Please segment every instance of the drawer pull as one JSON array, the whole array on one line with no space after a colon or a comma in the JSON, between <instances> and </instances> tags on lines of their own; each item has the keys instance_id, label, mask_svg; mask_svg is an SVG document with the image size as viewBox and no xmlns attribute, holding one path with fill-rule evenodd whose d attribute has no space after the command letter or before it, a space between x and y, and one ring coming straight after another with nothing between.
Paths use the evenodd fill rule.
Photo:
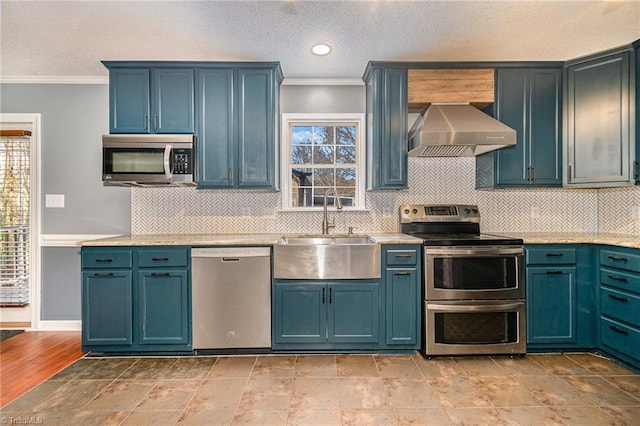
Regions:
<instances>
[{"instance_id":1,"label":"drawer pull","mask_svg":"<svg viewBox=\"0 0 640 426\"><path fill-rule=\"evenodd\" d=\"M609 328L613 331L615 332L627 336L629 332L627 330L621 329L618 327L613 325L609 325Z\"/></svg>"},{"instance_id":2,"label":"drawer pull","mask_svg":"<svg viewBox=\"0 0 640 426\"><path fill-rule=\"evenodd\" d=\"M556 275L563 274L563 272L561 271L548 271L545 273L552 275L550 274Z\"/></svg>"},{"instance_id":3,"label":"drawer pull","mask_svg":"<svg viewBox=\"0 0 640 426\"><path fill-rule=\"evenodd\" d=\"M394 275L400 275L405 276L410 275L410 272L395 272Z\"/></svg>"},{"instance_id":4,"label":"drawer pull","mask_svg":"<svg viewBox=\"0 0 640 426\"><path fill-rule=\"evenodd\" d=\"M615 256L608 256L609 259L613 261L622 262L627 262L628 259L623 257Z\"/></svg>"},{"instance_id":5,"label":"drawer pull","mask_svg":"<svg viewBox=\"0 0 640 426\"><path fill-rule=\"evenodd\" d=\"M408 254L395 254L397 255L393 255L397 258L409 258L412 256Z\"/></svg>"},{"instance_id":6,"label":"drawer pull","mask_svg":"<svg viewBox=\"0 0 640 426\"><path fill-rule=\"evenodd\" d=\"M96 259L95 262L98 263L108 263L113 262L113 259L107 258L102 258L100 259Z\"/></svg>"},{"instance_id":7,"label":"drawer pull","mask_svg":"<svg viewBox=\"0 0 640 426\"><path fill-rule=\"evenodd\" d=\"M629 281L625 278L611 275L608 275L608 278L617 281L622 282L626 282Z\"/></svg>"},{"instance_id":8,"label":"drawer pull","mask_svg":"<svg viewBox=\"0 0 640 426\"><path fill-rule=\"evenodd\" d=\"M96 273L95 272L94 277L110 277L114 275L113 273Z\"/></svg>"},{"instance_id":9,"label":"drawer pull","mask_svg":"<svg viewBox=\"0 0 640 426\"><path fill-rule=\"evenodd\" d=\"M167 272L154 272L150 274L153 276L168 276L171 274Z\"/></svg>"},{"instance_id":10,"label":"drawer pull","mask_svg":"<svg viewBox=\"0 0 640 426\"><path fill-rule=\"evenodd\" d=\"M564 255L561 253L546 253L546 256L549 257L561 257Z\"/></svg>"},{"instance_id":11,"label":"drawer pull","mask_svg":"<svg viewBox=\"0 0 640 426\"><path fill-rule=\"evenodd\" d=\"M222 262L239 262L240 260L240 258L224 257L222 258Z\"/></svg>"},{"instance_id":12,"label":"drawer pull","mask_svg":"<svg viewBox=\"0 0 640 426\"><path fill-rule=\"evenodd\" d=\"M322 304L326 303L325 302L325 288L322 288Z\"/></svg>"},{"instance_id":13,"label":"drawer pull","mask_svg":"<svg viewBox=\"0 0 640 426\"><path fill-rule=\"evenodd\" d=\"M615 300L627 303L628 302L628 298L621 297L613 294L609 294L608 297Z\"/></svg>"},{"instance_id":14,"label":"drawer pull","mask_svg":"<svg viewBox=\"0 0 640 426\"><path fill-rule=\"evenodd\" d=\"M165 257L163 258L159 258L158 257L150 259L153 261L167 261L170 259Z\"/></svg>"}]
</instances>

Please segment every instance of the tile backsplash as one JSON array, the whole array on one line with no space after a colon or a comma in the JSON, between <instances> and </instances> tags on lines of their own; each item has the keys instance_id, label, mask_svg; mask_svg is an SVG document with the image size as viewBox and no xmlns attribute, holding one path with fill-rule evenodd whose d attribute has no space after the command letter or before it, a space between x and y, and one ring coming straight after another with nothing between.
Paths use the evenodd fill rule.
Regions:
<instances>
[{"instance_id":1,"label":"tile backsplash","mask_svg":"<svg viewBox=\"0 0 640 426\"><path fill-rule=\"evenodd\" d=\"M335 218L336 226L334 233L346 233L349 226L353 226L356 233L387 232L398 232L398 206L407 203L446 203L479 204L481 216L481 228L483 232L610 232L640 235L640 220L633 218L632 211L640 205L640 187L613 189L540 189L475 191L475 158L409 158L409 189L397 191L367 191L367 211L353 212L330 212L330 217ZM280 193L238 190L198 190L194 188L132 188L131 227L133 234L233 233L317 233L321 231L322 212L298 212L280 211ZM532 210L537 211L537 217L532 217Z\"/></svg>"}]
</instances>

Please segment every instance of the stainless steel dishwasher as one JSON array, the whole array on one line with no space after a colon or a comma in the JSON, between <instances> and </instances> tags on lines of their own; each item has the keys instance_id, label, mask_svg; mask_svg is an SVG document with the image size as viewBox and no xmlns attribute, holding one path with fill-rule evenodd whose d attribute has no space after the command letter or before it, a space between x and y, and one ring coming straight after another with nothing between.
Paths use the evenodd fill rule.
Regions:
<instances>
[{"instance_id":1,"label":"stainless steel dishwasher","mask_svg":"<svg viewBox=\"0 0 640 426\"><path fill-rule=\"evenodd\" d=\"M193 349L228 349L271 348L271 249L267 247L223 248L215 248L193 248L191 252L192 262L192 303Z\"/></svg>"}]
</instances>

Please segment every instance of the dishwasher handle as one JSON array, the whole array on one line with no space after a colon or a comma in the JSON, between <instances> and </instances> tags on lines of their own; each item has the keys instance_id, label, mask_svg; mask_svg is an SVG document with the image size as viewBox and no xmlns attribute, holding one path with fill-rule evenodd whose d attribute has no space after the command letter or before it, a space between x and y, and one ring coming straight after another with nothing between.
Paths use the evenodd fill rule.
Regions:
<instances>
[{"instance_id":1,"label":"dishwasher handle","mask_svg":"<svg viewBox=\"0 0 640 426\"><path fill-rule=\"evenodd\" d=\"M191 258L219 258L224 262L231 262L238 261L243 258L267 257L271 256L271 247L228 247L224 248L218 247L207 247L205 248L193 248L191 251Z\"/></svg>"}]
</instances>

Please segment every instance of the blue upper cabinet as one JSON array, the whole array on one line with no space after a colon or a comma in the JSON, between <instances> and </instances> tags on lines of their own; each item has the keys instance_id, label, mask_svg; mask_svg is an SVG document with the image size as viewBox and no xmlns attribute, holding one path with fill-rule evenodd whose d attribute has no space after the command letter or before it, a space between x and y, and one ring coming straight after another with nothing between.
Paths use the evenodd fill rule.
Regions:
<instances>
[{"instance_id":1,"label":"blue upper cabinet","mask_svg":"<svg viewBox=\"0 0 640 426\"><path fill-rule=\"evenodd\" d=\"M570 62L566 69L566 106L566 133L565 186L619 186L634 184L633 165L635 157L635 145L632 145L633 120L630 114L633 110L631 103L634 96L632 92L632 65L635 61L629 48L602 54L598 56Z\"/></svg>"},{"instance_id":2,"label":"blue upper cabinet","mask_svg":"<svg viewBox=\"0 0 640 426\"><path fill-rule=\"evenodd\" d=\"M117 68L109 70L110 123L110 133L149 133L150 99L150 70L146 68Z\"/></svg>"},{"instance_id":3,"label":"blue upper cabinet","mask_svg":"<svg viewBox=\"0 0 640 426\"><path fill-rule=\"evenodd\" d=\"M234 126L234 71L230 69L198 69L197 73L198 91L197 101L198 119L198 173L199 185L205 187L234 187L233 171L235 167L234 146L235 131Z\"/></svg>"},{"instance_id":4,"label":"blue upper cabinet","mask_svg":"<svg viewBox=\"0 0 640 426\"><path fill-rule=\"evenodd\" d=\"M194 133L194 69L168 69L158 68L152 70L153 84L152 101L153 111L151 131L157 133Z\"/></svg>"},{"instance_id":5,"label":"blue upper cabinet","mask_svg":"<svg viewBox=\"0 0 640 426\"><path fill-rule=\"evenodd\" d=\"M369 63L363 78L366 84L366 128L367 150L367 189L402 189L407 188L407 180L408 144L407 139L408 127L407 123L408 105L408 80L406 68L389 68Z\"/></svg>"},{"instance_id":6,"label":"blue upper cabinet","mask_svg":"<svg viewBox=\"0 0 640 426\"><path fill-rule=\"evenodd\" d=\"M197 123L199 168L198 187L203 188L275 188L276 141L278 140L279 87L283 77L278 63L273 63L236 65L219 63L215 65L207 64L196 70L197 78Z\"/></svg>"},{"instance_id":7,"label":"blue upper cabinet","mask_svg":"<svg viewBox=\"0 0 640 426\"><path fill-rule=\"evenodd\" d=\"M110 72L110 133L194 133L194 72L192 68L172 68L141 66L135 66L129 62L122 63L104 62Z\"/></svg>"},{"instance_id":8,"label":"blue upper cabinet","mask_svg":"<svg viewBox=\"0 0 640 426\"><path fill-rule=\"evenodd\" d=\"M517 142L515 147L505 148L477 157L476 188L510 187L550 187L562 185L561 107L562 103L561 93L562 81L561 68L531 68L527 69L511 68L497 69L496 80L496 99L494 110L497 119L515 130L517 134Z\"/></svg>"},{"instance_id":9,"label":"blue upper cabinet","mask_svg":"<svg viewBox=\"0 0 640 426\"><path fill-rule=\"evenodd\" d=\"M636 65L635 72L635 86L636 90L635 94L636 106L636 114L635 118L636 128L636 146L635 151L634 172L634 176L636 184L640 184L640 169L639 165L640 161L640 39L634 43L635 51L635 61Z\"/></svg>"}]
</instances>

